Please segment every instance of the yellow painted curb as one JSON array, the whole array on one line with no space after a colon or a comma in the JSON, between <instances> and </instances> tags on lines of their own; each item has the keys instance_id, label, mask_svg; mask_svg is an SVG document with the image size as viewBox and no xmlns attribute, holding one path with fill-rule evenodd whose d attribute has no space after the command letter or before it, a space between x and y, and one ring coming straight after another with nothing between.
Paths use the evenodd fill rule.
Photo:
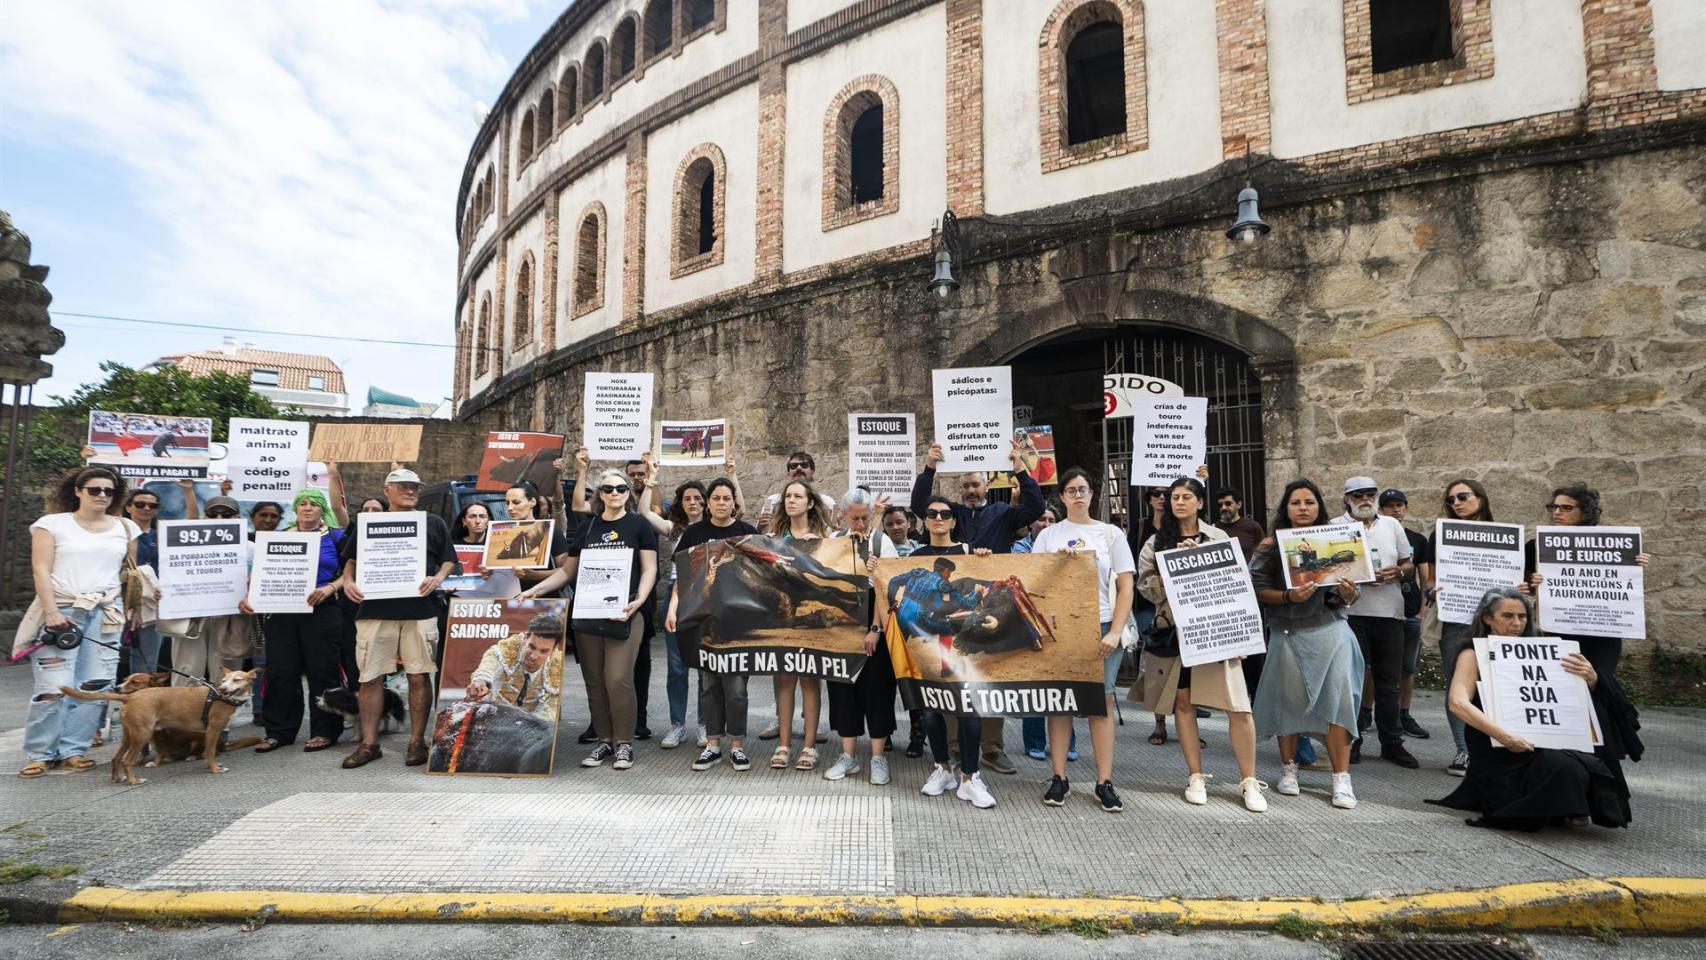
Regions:
<instances>
[{"instance_id":1,"label":"yellow painted curb","mask_svg":"<svg viewBox=\"0 0 1706 960\"><path fill-rule=\"evenodd\" d=\"M180 920L231 921L263 916L274 921L331 922L437 921L474 922L511 921L672 924L1003 926L1046 928L1081 922L1117 929L1180 928L1270 928L1293 915L1299 924L1328 928L1420 927L1463 930L1482 929L1538 930L1607 927L1626 931L1669 934L1706 932L1706 878L1589 878L1346 901L1288 899L1236 900L1125 897L1079 898L878 896L676 896L625 894L450 893L446 894L307 893L263 891L189 892L87 887L60 905L60 922Z\"/></svg>"}]
</instances>

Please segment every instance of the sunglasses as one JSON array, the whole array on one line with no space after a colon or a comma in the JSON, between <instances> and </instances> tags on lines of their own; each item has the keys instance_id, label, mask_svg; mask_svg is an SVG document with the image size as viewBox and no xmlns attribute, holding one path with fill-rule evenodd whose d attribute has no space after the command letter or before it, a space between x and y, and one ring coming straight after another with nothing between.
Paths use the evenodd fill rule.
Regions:
<instances>
[{"instance_id":1,"label":"sunglasses","mask_svg":"<svg viewBox=\"0 0 1706 960\"><path fill-rule=\"evenodd\" d=\"M1152 499L1160 497L1164 498L1168 495L1166 490L1153 490L1148 493L1148 497Z\"/></svg>"},{"instance_id":2,"label":"sunglasses","mask_svg":"<svg viewBox=\"0 0 1706 960\"><path fill-rule=\"evenodd\" d=\"M1360 490L1350 491L1347 495L1354 499L1366 499L1373 498L1377 496L1378 491L1373 489Z\"/></svg>"},{"instance_id":3,"label":"sunglasses","mask_svg":"<svg viewBox=\"0 0 1706 960\"><path fill-rule=\"evenodd\" d=\"M950 510L932 509L924 511L924 517L928 520L948 520L953 518L953 512Z\"/></svg>"},{"instance_id":4,"label":"sunglasses","mask_svg":"<svg viewBox=\"0 0 1706 960\"><path fill-rule=\"evenodd\" d=\"M206 517L209 519L232 519L237 518L238 514L223 508L206 511Z\"/></svg>"},{"instance_id":5,"label":"sunglasses","mask_svg":"<svg viewBox=\"0 0 1706 960\"><path fill-rule=\"evenodd\" d=\"M104 497L109 498L115 495L116 489L111 486L85 486L80 489L85 493L93 497Z\"/></svg>"},{"instance_id":6,"label":"sunglasses","mask_svg":"<svg viewBox=\"0 0 1706 960\"><path fill-rule=\"evenodd\" d=\"M1550 512L1570 512L1579 509L1579 505L1573 504L1566 504L1548 503L1543 506L1543 510Z\"/></svg>"},{"instance_id":7,"label":"sunglasses","mask_svg":"<svg viewBox=\"0 0 1706 960\"><path fill-rule=\"evenodd\" d=\"M152 510L156 510L160 506L158 502L133 502L132 505L135 509Z\"/></svg>"},{"instance_id":8,"label":"sunglasses","mask_svg":"<svg viewBox=\"0 0 1706 960\"><path fill-rule=\"evenodd\" d=\"M1460 493L1446 495L1445 500L1446 504L1465 502L1476 497L1476 494L1469 492L1458 492Z\"/></svg>"},{"instance_id":9,"label":"sunglasses","mask_svg":"<svg viewBox=\"0 0 1706 960\"><path fill-rule=\"evenodd\" d=\"M627 493L630 489L628 485L624 484L606 484L598 486L599 491L604 494Z\"/></svg>"},{"instance_id":10,"label":"sunglasses","mask_svg":"<svg viewBox=\"0 0 1706 960\"><path fill-rule=\"evenodd\" d=\"M791 471L794 470L813 469L813 465L809 462L799 461L797 462L791 462L787 464L787 469Z\"/></svg>"}]
</instances>

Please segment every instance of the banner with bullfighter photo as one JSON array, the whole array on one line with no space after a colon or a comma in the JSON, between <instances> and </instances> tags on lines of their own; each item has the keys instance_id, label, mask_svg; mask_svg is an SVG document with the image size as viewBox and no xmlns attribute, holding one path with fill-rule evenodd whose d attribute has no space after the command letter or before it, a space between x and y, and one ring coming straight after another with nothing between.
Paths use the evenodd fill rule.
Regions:
<instances>
[{"instance_id":1,"label":"banner with bullfighter photo","mask_svg":"<svg viewBox=\"0 0 1706 960\"><path fill-rule=\"evenodd\" d=\"M908 708L993 717L1050 715L1101 715L1105 713L1095 557L1053 554L975 556L952 554L879 559L875 580L884 633L902 697Z\"/></svg>"},{"instance_id":2,"label":"banner with bullfighter photo","mask_svg":"<svg viewBox=\"0 0 1706 960\"><path fill-rule=\"evenodd\" d=\"M476 490L502 492L524 481L532 482L546 497L558 497L560 483L555 461L564 456L564 438L557 434L501 431L487 433L481 462L476 475Z\"/></svg>"},{"instance_id":3,"label":"banner with bullfighter photo","mask_svg":"<svg viewBox=\"0 0 1706 960\"><path fill-rule=\"evenodd\" d=\"M851 683L865 663L864 637L869 619L869 580L860 565L851 539L791 540L750 535L705 543L677 555L677 640L686 663L714 673L749 674L797 674Z\"/></svg>"},{"instance_id":4,"label":"banner with bullfighter photo","mask_svg":"<svg viewBox=\"0 0 1706 960\"><path fill-rule=\"evenodd\" d=\"M513 776L547 776L551 774L563 686L565 599L456 598L451 599L427 769L429 773ZM555 616L555 633L529 630L540 615Z\"/></svg>"}]
</instances>

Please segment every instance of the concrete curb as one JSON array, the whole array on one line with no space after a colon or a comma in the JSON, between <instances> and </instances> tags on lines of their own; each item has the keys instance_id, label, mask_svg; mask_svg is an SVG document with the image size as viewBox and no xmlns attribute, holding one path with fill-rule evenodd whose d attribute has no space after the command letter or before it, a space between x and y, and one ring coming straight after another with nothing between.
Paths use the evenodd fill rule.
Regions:
<instances>
[{"instance_id":1,"label":"concrete curb","mask_svg":"<svg viewBox=\"0 0 1706 960\"><path fill-rule=\"evenodd\" d=\"M1541 882L1350 901L1320 901L1300 899L1238 900L1121 897L1077 898L879 896L682 896L611 894L446 893L442 894L312 893L265 891L188 892L87 887L56 903L15 901L14 922L187 921L242 921L258 917L277 922L570 922L606 924L979 926L1049 928L1084 923L1115 929L1270 929L1282 921L1324 929L1392 927L1466 931L1484 929L1528 931L1612 928L1628 933L1677 934L1706 932L1706 878L1611 878Z\"/></svg>"}]
</instances>

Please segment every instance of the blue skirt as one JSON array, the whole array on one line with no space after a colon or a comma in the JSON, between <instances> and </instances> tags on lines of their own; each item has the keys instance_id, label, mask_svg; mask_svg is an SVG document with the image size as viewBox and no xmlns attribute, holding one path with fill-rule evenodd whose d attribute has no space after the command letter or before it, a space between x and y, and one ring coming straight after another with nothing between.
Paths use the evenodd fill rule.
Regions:
<instances>
[{"instance_id":1,"label":"blue skirt","mask_svg":"<svg viewBox=\"0 0 1706 960\"><path fill-rule=\"evenodd\" d=\"M1254 700L1254 719L1260 739L1301 733L1324 738L1329 726L1336 725L1354 733L1362 694L1365 663L1354 634L1344 620L1332 619L1315 626L1270 627L1268 654Z\"/></svg>"}]
</instances>

